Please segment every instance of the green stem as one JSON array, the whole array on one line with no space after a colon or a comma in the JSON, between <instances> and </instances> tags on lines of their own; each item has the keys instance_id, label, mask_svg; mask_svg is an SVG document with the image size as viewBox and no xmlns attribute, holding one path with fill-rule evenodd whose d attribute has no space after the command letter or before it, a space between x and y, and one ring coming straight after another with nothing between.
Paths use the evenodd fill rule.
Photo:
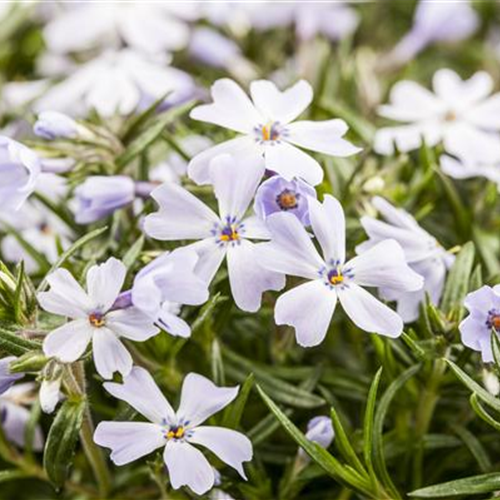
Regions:
<instances>
[{"instance_id":1,"label":"green stem","mask_svg":"<svg viewBox=\"0 0 500 500\"><path fill-rule=\"evenodd\" d=\"M82 425L80 432L80 438L84 451L91 466L96 479L101 497L106 498L109 492L111 483L111 477L105 460L100 448L96 446L93 440L94 426L91 413L88 404L86 404ZM71 365L68 370L67 384L69 391L85 397L86 389L85 375L82 362L78 362Z\"/></svg>"}]
</instances>

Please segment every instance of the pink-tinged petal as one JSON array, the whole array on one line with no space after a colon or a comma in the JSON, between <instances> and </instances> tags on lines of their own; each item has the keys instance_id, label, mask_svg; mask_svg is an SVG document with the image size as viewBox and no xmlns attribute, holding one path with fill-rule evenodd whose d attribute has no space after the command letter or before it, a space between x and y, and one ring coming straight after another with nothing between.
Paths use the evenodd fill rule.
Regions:
<instances>
[{"instance_id":1,"label":"pink-tinged petal","mask_svg":"<svg viewBox=\"0 0 500 500\"><path fill-rule=\"evenodd\" d=\"M134 366L129 375L125 377L122 384L107 382L103 384L105 389L114 397L124 401L150 421L162 425L175 422L175 413L170 404L160 390L149 372L142 367Z\"/></svg>"},{"instance_id":2,"label":"pink-tinged petal","mask_svg":"<svg viewBox=\"0 0 500 500\"><path fill-rule=\"evenodd\" d=\"M390 93L390 104L378 107L378 114L383 117L396 121L407 122L426 120L442 112L446 111L442 102L430 91L416 82L410 81L400 81L393 86Z\"/></svg>"},{"instance_id":3,"label":"pink-tinged petal","mask_svg":"<svg viewBox=\"0 0 500 500\"><path fill-rule=\"evenodd\" d=\"M218 387L212 381L201 375L194 373L189 373L184 380L181 393L181 399L177 415L179 422L183 422L190 427L195 427L222 409L235 399L238 393L239 387Z\"/></svg>"},{"instance_id":4,"label":"pink-tinged petal","mask_svg":"<svg viewBox=\"0 0 500 500\"><path fill-rule=\"evenodd\" d=\"M245 479L247 480L243 466L243 462L251 461L253 454L252 442L243 434L234 430L225 428L209 426L200 426L192 430L192 434L187 438L190 443L198 444L204 446L214 453L217 457L228 465L232 467Z\"/></svg>"},{"instance_id":5,"label":"pink-tinged petal","mask_svg":"<svg viewBox=\"0 0 500 500\"><path fill-rule=\"evenodd\" d=\"M325 195L323 203L313 198L308 199L309 214L313 231L320 244L323 251L323 256L325 261L338 261L342 264L345 260L345 217L343 209L337 199L330 195Z\"/></svg>"},{"instance_id":6,"label":"pink-tinged petal","mask_svg":"<svg viewBox=\"0 0 500 500\"><path fill-rule=\"evenodd\" d=\"M236 156L243 156L261 151L262 148L258 145L253 137L245 136L229 140L205 150L192 158L188 165L188 175L196 184L208 184L211 182L210 177L210 162L217 156L223 154L230 154Z\"/></svg>"},{"instance_id":7,"label":"pink-tinged petal","mask_svg":"<svg viewBox=\"0 0 500 500\"><path fill-rule=\"evenodd\" d=\"M225 78L217 80L212 86L211 91L213 100L213 104L201 105L196 107L191 111L190 116L193 119L215 124L244 134L251 133L254 127L262 121L262 117L244 91L237 83L229 79Z\"/></svg>"},{"instance_id":8,"label":"pink-tinged petal","mask_svg":"<svg viewBox=\"0 0 500 500\"><path fill-rule=\"evenodd\" d=\"M259 154L254 153L242 157L226 154L215 157L210 164L210 177L218 203L220 218L223 220L228 216L240 219L244 216L254 196L260 181L264 175L265 169L265 163L263 157Z\"/></svg>"},{"instance_id":9,"label":"pink-tinged petal","mask_svg":"<svg viewBox=\"0 0 500 500\"><path fill-rule=\"evenodd\" d=\"M256 246L248 240L241 240L238 245L228 248L227 255L227 261L230 285L232 294L236 304L241 309L248 312L255 312L259 310L261 306L262 295L265 291L272 290L277 291L282 289L285 285L285 278L284 274L278 273L262 267L259 263L258 255L255 250Z\"/></svg>"},{"instance_id":10,"label":"pink-tinged petal","mask_svg":"<svg viewBox=\"0 0 500 500\"><path fill-rule=\"evenodd\" d=\"M39 293L37 297L40 304L44 309L51 313L73 318L82 318L87 316L92 306L91 300L87 294L68 270L59 268L47 277L47 281L50 286L50 291Z\"/></svg>"},{"instance_id":11,"label":"pink-tinged petal","mask_svg":"<svg viewBox=\"0 0 500 500\"><path fill-rule=\"evenodd\" d=\"M106 327L119 336L135 341L142 342L158 334L159 332L158 328L154 326L152 318L148 317L138 309L134 307L116 310L106 314Z\"/></svg>"},{"instance_id":12,"label":"pink-tinged petal","mask_svg":"<svg viewBox=\"0 0 500 500\"><path fill-rule=\"evenodd\" d=\"M282 177L289 181L296 177L304 180L314 186L319 184L323 181L324 173L320 164L311 156L291 144L283 142L274 143L265 146L265 158L266 168L277 173Z\"/></svg>"},{"instance_id":13,"label":"pink-tinged petal","mask_svg":"<svg viewBox=\"0 0 500 500\"><path fill-rule=\"evenodd\" d=\"M415 291L419 290L423 287L424 281L422 277L410 268L406 262L405 256L401 245L394 240L383 240L365 252L352 259L345 264L345 269L350 269L354 275L354 282L362 286L377 287L387 287L397 289L404 291Z\"/></svg>"},{"instance_id":14,"label":"pink-tinged petal","mask_svg":"<svg viewBox=\"0 0 500 500\"><path fill-rule=\"evenodd\" d=\"M368 292L354 283L349 283L348 287L339 288L338 294L341 304L349 318L361 329L371 333L375 333L394 338L400 336L403 330L403 321L399 315Z\"/></svg>"},{"instance_id":15,"label":"pink-tinged petal","mask_svg":"<svg viewBox=\"0 0 500 500\"><path fill-rule=\"evenodd\" d=\"M130 373L133 365L132 357L120 340L113 332L106 327L102 327L95 330L93 337L93 356L96 369L100 376L105 379L109 379L113 378L113 373L117 371L125 377Z\"/></svg>"},{"instance_id":16,"label":"pink-tinged petal","mask_svg":"<svg viewBox=\"0 0 500 500\"><path fill-rule=\"evenodd\" d=\"M152 238L166 241L189 239L200 239L209 236L213 227L219 220L218 216L207 206L187 190L173 183L165 183L154 190L151 194L161 209L157 212L146 216L144 223L144 231Z\"/></svg>"},{"instance_id":17,"label":"pink-tinged petal","mask_svg":"<svg viewBox=\"0 0 500 500\"><path fill-rule=\"evenodd\" d=\"M55 357L63 362L73 362L79 359L83 354L91 341L94 329L87 319L78 319L65 324L49 333L45 338L43 344L43 350L46 356L51 357Z\"/></svg>"},{"instance_id":18,"label":"pink-tinged petal","mask_svg":"<svg viewBox=\"0 0 500 500\"><path fill-rule=\"evenodd\" d=\"M99 423L94 434L94 442L100 446L108 448L112 450L110 457L114 464L120 466L134 461L149 454L166 444L163 428L157 424L142 422L121 422L107 421Z\"/></svg>"},{"instance_id":19,"label":"pink-tinged petal","mask_svg":"<svg viewBox=\"0 0 500 500\"><path fill-rule=\"evenodd\" d=\"M325 265L323 260L317 251L309 235L299 220L292 214L282 212L273 214L267 219L267 225L272 237L271 242L258 245L259 253L259 261L261 265L273 271L296 276L312 279L316 278L320 269Z\"/></svg>"},{"instance_id":20,"label":"pink-tinged petal","mask_svg":"<svg viewBox=\"0 0 500 500\"><path fill-rule=\"evenodd\" d=\"M295 333L298 344L304 347L310 347L318 345L323 341L334 313L337 300L337 295L335 291L327 287L323 280L318 279L298 286L280 296L276 302L275 313L275 320L277 325L288 325L295 328Z\"/></svg>"},{"instance_id":21,"label":"pink-tinged petal","mask_svg":"<svg viewBox=\"0 0 500 500\"><path fill-rule=\"evenodd\" d=\"M164 456L164 460L168 470L169 478L171 484L174 489L178 489L183 486L188 486L192 491L198 495L203 495L213 487L215 480L215 475L214 470L205 457L202 452L198 450L186 441L169 440L165 449Z\"/></svg>"},{"instance_id":22,"label":"pink-tinged petal","mask_svg":"<svg viewBox=\"0 0 500 500\"><path fill-rule=\"evenodd\" d=\"M184 338L188 338L191 334L191 329L189 325L181 318L170 312L168 303L163 305L161 310L157 321L161 328L171 335Z\"/></svg>"},{"instance_id":23,"label":"pink-tinged petal","mask_svg":"<svg viewBox=\"0 0 500 500\"><path fill-rule=\"evenodd\" d=\"M329 155L340 157L348 157L360 152L362 149L342 138L348 128L347 124L343 120L337 119L322 121L301 121L293 123L287 126L287 133L286 140L302 148Z\"/></svg>"},{"instance_id":24,"label":"pink-tinged petal","mask_svg":"<svg viewBox=\"0 0 500 500\"><path fill-rule=\"evenodd\" d=\"M88 293L95 309L104 312L110 309L120 292L125 280L126 272L126 267L122 262L112 256L105 263L92 266L87 273L87 287Z\"/></svg>"},{"instance_id":25,"label":"pink-tinged petal","mask_svg":"<svg viewBox=\"0 0 500 500\"><path fill-rule=\"evenodd\" d=\"M199 259L194 270L195 274L201 278L207 285L212 281L216 273L220 267L226 255L226 247L218 244L215 238L213 237L195 243L186 247L195 250L199 258Z\"/></svg>"},{"instance_id":26,"label":"pink-tinged petal","mask_svg":"<svg viewBox=\"0 0 500 500\"><path fill-rule=\"evenodd\" d=\"M310 84L304 80L300 80L292 86L283 91L279 90L274 83L268 80L259 80L251 82L250 91L254 105L266 121L278 122L281 124L287 124L300 115L310 104L313 98L313 90Z\"/></svg>"}]
</instances>

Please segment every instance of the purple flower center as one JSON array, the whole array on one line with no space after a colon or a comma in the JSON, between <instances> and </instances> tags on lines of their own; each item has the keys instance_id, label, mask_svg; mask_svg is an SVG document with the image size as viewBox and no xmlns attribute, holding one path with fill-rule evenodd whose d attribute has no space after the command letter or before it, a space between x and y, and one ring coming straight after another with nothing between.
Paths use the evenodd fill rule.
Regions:
<instances>
[{"instance_id":1,"label":"purple flower center","mask_svg":"<svg viewBox=\"0 0 500 500\"><path fill-rule=\"evenodd\" d=\"M323 268L319 270L319 275L324 279L325 285L331 289L335 287L349 287L348 282L354 278L354 275L351 269L343 267L343 266L339 260L333 260L333 259L329 262L329 266Z\"/></svg>"},{"instance_id":2,"label":"purple flower center","mask_svg":"<svg viewBox=\"0 0 500 500\"><path fill-rule=\"evenodd\" d=\"M301 195L292 190L288 189L284 189L281 193L277 195L276 200L277 204L282 210L286 211L294 209L298 207L299 200Z\"/></svg>"},{"instance_id":3,"label":"purple flower center","mask_svg":"<svg viewBox=\"0 0 500 500\"><path fill-rule=\"evenodd\" d=\"M327 275L329 283L333 285L338 285L343 283L344 281L344 277L340 268L341 267L337 267L337 268L330 270Z\"/></svg>"},{"instance_id":4,"label":"purple flower center","mask_svg":"<svg viewBox=\"0 0 500 500\"><path fill-rule=\"evenodd\" d=\"M244 233L244 224L238 221L235 217L227 216L225 220L223 225L216 224L213 229L212 233L216 238L219 244L239 244L243 233Z\"/></svg>"},{"instance_id":5,"label":"purple flower center","mask_svg":"<svg viewBox=\"0 0 500 500\"><path fill-rule=\"evenodd\" d=\"M287 134L286 129L278 122L271 122L266 124L260 124L254 128L255 135L258 142L268 143L272 143L278 141Z\"/></svg>"},{"instance_id":6,"label":"purple flower center","mask_svg":"<svg viewBox=\"0 0 500 500\"><path fill-rule=\"evenodd\" d=\"M89 315L88 320L89 318L89 323L94 327L99 328L104 326L106 322L105 321L105 315L99 312L94 312Z\"/></svg>"},{"instance_id":7,"label":"purple flower center","mask_svg":"<svg viewBox=\"0 0 500 500\"><path fill-rule=\"evenodd\" d=\"M487 325L489 329L493 329L497 332L500 333L500 312L496 309L492 309L488 311L488 316L486 321L486 325Z\"/></svg>"}]
</instances>

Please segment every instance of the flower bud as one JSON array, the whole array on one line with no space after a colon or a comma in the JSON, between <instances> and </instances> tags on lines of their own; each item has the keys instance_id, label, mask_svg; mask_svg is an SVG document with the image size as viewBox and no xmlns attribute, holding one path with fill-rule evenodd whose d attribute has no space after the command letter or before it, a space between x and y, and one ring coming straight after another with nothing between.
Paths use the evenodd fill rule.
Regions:
<instances>
[{"instance_id":1,"label":"flower bud","mask_svg":"<svg viewBox=\"0 0 500 500\"><path fill-rule=\"evenodd\" d=\"M10 368L10 364L14 361L16 361L16 357L10 356L0 360L0 395L7 391L15 382L25 375L21 373L11 373Z\"/></svg>"},{"instance_id":2,"label":"flower bud","mask_svg":"<svg viewBox=\"0 0 500 500\"><path fill-rule=\"evenodd\" d=\"M54 111L46 111L39 114L36 122L34 125L34 133L38 136L48 140L61 139L73 139L78 137L80 127L77 122L68 116L62 113Z\"/></svg>"}]
</instances>

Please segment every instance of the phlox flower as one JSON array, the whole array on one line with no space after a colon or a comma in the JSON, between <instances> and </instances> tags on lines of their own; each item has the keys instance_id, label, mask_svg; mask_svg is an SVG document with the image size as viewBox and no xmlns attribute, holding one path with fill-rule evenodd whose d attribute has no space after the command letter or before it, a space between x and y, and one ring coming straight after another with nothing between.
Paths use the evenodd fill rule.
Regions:
<instances>
[{"instance_id":1,"label":"phlox flower","mask_svg":"<svg viewBox=\"0 0 500 500\"><path fill-rule=\"evenodd\" d=\"M353 155L361 150L342 138L348 129L347 123L339 119L315 122L311 121L301 121L293 122L309 105L313 98L313 89L304 79L284 91L280 91L271 81L261 80L252 82L250 86L251 100L237 83L229 79L220 79L213 84L211 91L214 103L198 106L190 112L191 118L221 126L235 131L242 135L220 144L194 157L188 167L188 174L198 184L210 183L210 160L221 153L229 153L235 156L244 155L250 151L264 156L266 168L277 173L286 179L300 178L315 186L323 180L323 170L317 161L299 148L304 148L328 155L345 157Z\"/></svg>"},{"instance_id":2,"label":"phlox flower","mask_svg":"<svg viewBox=\"0 0 500 500\"><path fill-rule=\"evenodd\" d=\"M20 447L26 447L26 428L31 418L31 413L26 407L34 402L35 396L35 383L28 382L14 385L0 396L0 425L4 434L9 441ZM32 449L35 451L42 451L44 444L44 440L41 427L37 425L34 430Z\"/></svg>"},{"instance_id":3,"label":"phlox flower","mask_svg":"<svg viewBox=\"0 0 500 500\"><path fill-rule=\"evenodd\" d=\"M332 196L326 194L323 203L309 197L309 213L313 232L321 246L323 257L318 253L307 231L295 216L285 213L278 213L268 217L267 224L272 236L271 242L258 245L259 262L265 267L273 271L304 278L308 281L288 291L278 298L275 309L275 320L278 325L286 324L295 328L297 342L304 347L316 346L322 342L326 334L338 300L349 317L360 329L395 338L402 333L403 321L399 315L368 292L363 287L387 287L405 291L415 291L422 287L424 280L407 266L401 246L393 239L384 240L362 254L346 262L345 249L345 217L340 203Z\"/></svg>"},{"instance_id":4,"label":"phlox flower","mask_svg":"<svg viewBox=\"0 0 500 500\"><path fill-rule=\"evenodd\" d=\"M468 294L464 301L464 305L470 313L459 325L462 343L475 351L481 352L483 362L493 362L493 356L491 342L491 336L493 332L500 335L500 284L493 287L485 285L479 289Z\"/></svg>"},{"instance_id":5,"label":"phlox flower","mask_svg":"<svg viewBox=\"0 0 500 500\"><path fill-rule=\"evenodd\" d=\"M13 356L10 356L0 359L0 395L7 391L15 382L24 376L24 374L16 373L11 373L9 367L11 363L17 359L17 358Z\"/></svg>"},{"instance_id":6,"label":"phlox flower","mask_svg":"<svg viewBox=\"0 0 500 500\"><path fill-rule=\"evenodd\" d=\"M318 444L325 449L328 448L333 441L335 435L333 427L331 418L326 416L316 416L309 421L307 427L307 431L305 435L307 439Z\"/></svg>"},{"instance_id":7,"label":"phlox flower","mask_svg":"<svg viewBox=\"0 0 500 500\"><path fill-rule=\"evenodd\" d=\"M25 146L14 140L0 135L0 212L8 212L14 210L18 210L35 189L38 180L41 173L41 167L40 160L34 152Z\"/></svg>"},{"instance_id":8,"label":"phlox flower","mask_svg":"<svg viewBox=\"0 0 500 500\"><path fill-rule=\"evenodd\" d=\"M167 182L153 191L152 196L159 205L160 211L149 215L145 219L144 228L146 233L153 238L166 241L185 240L202 240L190 245L200 256L194 271L209 284L226 257L230 284L233 297L238 307L246 311L256 312L260 307L262 293L267 290L280 290L284 285L284 277L278 273L262 268L254 252L254 244L249 240L256 239L266 239L269 235L263 223L256 216L244 217L255 193L264 172L262 157L254 155L236 158L229 155L220 155L212 160L210 166L210 176L218 203L219 215L182 187Z\"/></svg>"},{"instance_id":9,"label":"phlox flower","mask_svg":"<svg viewBox=\"0 0 500 500\"><path fill-rule=\"evenodd\" d=\"M412 28L396 46L390 54L389 58L400 64L404 63L412 59L428 45L435 42L456 42L467 38L473 34L479 26L479 17L467 0L459 2L448 1L440 2L431 2L419 0L415 10Z\"/></svg>"},{"instance_id":10,"label":"phlox flower","mask_svg":"<svg viewBox=\"0 0 500 500\"><path fill-rule=\"evenodd\" d=\"M154 321L157 325L170 334L175 336L188 337L192 331L189 326L178 314L181 304L192 305L199 305L207 301L209 296L206 282L195 274L195 268L199 259L197 253L192 249L180 248L172 252L168 252L155 259L139 271L135 278L131 291L131 303Z\"/></svg>"},{"instance_id":11,"label":"phlox flower","mask_svg":"<svg viewBox=\"0 0 500 500\"><path fill-rule=\"evenodd\" d=\"M261 184L255 195L254 210L259 217L264 220L274 213L282 211L288 212L293 214L305 225L309 225L309 216L307 198L310 197L317 198L315 189L305 182L299 179L295 179L288 181L278 176L273 176Z\"/></svg>"},{"instance_id":12,"label":"phlox flower","mask_svg":"<svg viewBox=\"0 0 500 500\"><path fill-rule=\"evenodd\" d=\"M389 238L398 242L403 250L406 261L413 270L424 278L424 286L421 290L405 292L384 287L379 290L381 296L390 301L397 301L397 311L406 323L416 320L419 314L419 306L427 292L433 304L439 304L448 270L454 262L454 256L445 250L434 237L424 230L410 214L402 209L398 209L382 198L376 196L371 202L386 221L381 221L368 216L362 217L361 223L370 239L357 247L356 251L361 254L384 240Z\"/></svg>"},{"instance_id":13,"label":"phlox flower","mask_svg":"<svg viewBox=\"0 0 500 500\"><path fill-rule=\"evenodd\" d=\"M87 292L66 269L59 268L47 277L50 291L38 293L38 300L42 308L51 313L63 316L72 320L49 333L43 343L43 349L46 356L53 357L64 363L74 362L83 355L88 345L92 343L94 361L97 371L103 378L110 379L116 370L125 376L132 370L133 359L119 338L137 341L145 341L159 332L149 317L134 307L120 310L112 310L113 305L119 294L126 276L126 269L123 263L114 258L110 258L103 264L91 266L86 276Z\"/></svg>"},{"instance_id":14,"label":"phlox flower","mask_svg":"<svg viewBox=\"0 0 500 500\"><path fill-rule=\"evenodd\" d=\"M479 160L492 162L500 158L500 139L498 135L500 128L500 93L490 95L493 89L493 81L489 74L479 71L469 79L464 81L454 72L448 69L442 69L433 74L433 93L415 82L402 81L395 84L390 93L390 104L379 107L379 115L405 124L397 126L382 128L375 134L374 147L379 154L393 154L395 144L399 151L406 152L419 148L424 140L429 147L442 142L446 152L457 157L472 156Z\"/></svg>"},{"instance_id":15,"label":"phlox flower","mask_svg":"<svg viewBox=\"0 0 500 500\"><path fill-rule=\"evenodd\" d=\"M193 5L184 5L180 3L162 3L132 2L130 3L107 3L101 4L87 3L72 5L65 4L63 12L48 22L43 31L44 38L49 51L57 53L68 53L94 49L98 47L120 46L122 42L133 48L153 54L161 52L181 49L186 46L189 35L189 28L186 21L194 17L196 10Z\"/></svg>"},{"instance_id":16,"label":"phlox flower","mask_svg":"<svg viewBox=\"0 0 500 500\"><path fill-rule=\"evenodd\" d=\"M205 377L192 372L186 376L183 383L179 408L175 412L160 390L149 373L141 367L134 367L129 376L126 377L123 384L105 383L104 387L111 395L128 403L150 422L121 422L113 421L101 422L95 431L94 439L97 444L112 449L111 458L116 465L123 465L136 460L160 448L164 448L163 457L168 471L170 483L175 490L186 485L199 496L214 487L215 473L205 456L194 445L200 445L206 447L221 460L238 471L241 476L246 479L242 463L251 460L253 452L250 440L242 434L234 430L220 427L199 425L225 407L237 396L238 387L218 387Z\"/></svg>"},{"instance_id":17,"label":"phlox flower","mask_svg":"<svg viewBox=\"0 0 500 500\"><path fill-rule=\"evenodd\" d=\"M117 51L108 51L77 68L73 73L60 83L56 84L34 103L35 111L58 111L73 115L84 115L94 109L102 116L107 118L116 115L128 115L139 109L148 105L170 92L165 102L168 105L174 105L191 96L195 88L192 77L183 71L171 67L167 67L131 49L124 49Z\"/></svg>"},{"instance_id":18,"label":"phlox flower","mask_svg":"<svg viewBox=\"0 0 500 500\"><path fill-rule=\"evenodd\" d=\"M477 177L482 177L496 184L499 191L500 191L500 159L494 162L488 161L482 161L473 155L463 157L458 159L448 155L442 155L440 158L440 168L447 175L456 179L467 179Z\"/></svg>"}]
</instances>

